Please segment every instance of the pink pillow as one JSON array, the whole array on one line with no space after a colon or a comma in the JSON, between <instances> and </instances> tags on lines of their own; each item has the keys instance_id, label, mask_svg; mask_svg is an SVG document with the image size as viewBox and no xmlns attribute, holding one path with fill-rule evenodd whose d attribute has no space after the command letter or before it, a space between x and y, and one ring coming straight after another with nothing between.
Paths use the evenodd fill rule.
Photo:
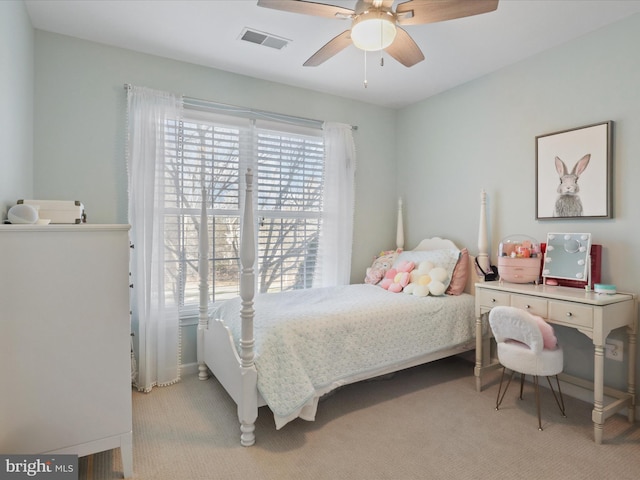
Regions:
<instances>
[{"instance_id":1,"label":"pink pillow","mask_svg":"<svg viewBox=\"0 0 640 480\"><path fill-rule=\"evenodd\" d=\"M557 345L557 338L555 335L553 327L542 318L542 317L534 315L530 316L537 322L543 337L543 343L544 349L555 349Z\"/></svg>"},{"instance_id":2,"label":"pink pillow","mask_svg":"<svg viewBox=\"0 0 640 480\"><path fill-rule=\"evenodd\" d=\"M467 247L460 250L460 256L454 268L449 286L446 291L446 294L451 295L459 295L464 292L467 283L469 266L469 255Z\"/></svg>"}]
</instances>

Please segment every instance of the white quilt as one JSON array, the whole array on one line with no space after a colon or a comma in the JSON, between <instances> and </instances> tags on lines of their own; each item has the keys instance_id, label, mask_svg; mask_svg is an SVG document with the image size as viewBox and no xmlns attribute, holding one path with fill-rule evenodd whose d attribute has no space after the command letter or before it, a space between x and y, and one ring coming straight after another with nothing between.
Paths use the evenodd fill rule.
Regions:
<instances>
[{"instance_id":1,"label":"white quilt","mask_svg":"<svg viewBox=\"0 0 640 480\"><path fill-rule=\"evenodd\" d=\"M259 295L255 298L254 334L259 391L274 414L277 429L296 417L314 420L319 396L345 383L347 379L469 341L475 336L474 301L471 295L432 297L417 297L401 293L391 293L379 287L365 284L356 284L347 286L311 289ZM239 352L240 326L240 299L236 298L223 303L212 312L214 318L222 319L231 331Z\"/></svg>"}]
</instances>

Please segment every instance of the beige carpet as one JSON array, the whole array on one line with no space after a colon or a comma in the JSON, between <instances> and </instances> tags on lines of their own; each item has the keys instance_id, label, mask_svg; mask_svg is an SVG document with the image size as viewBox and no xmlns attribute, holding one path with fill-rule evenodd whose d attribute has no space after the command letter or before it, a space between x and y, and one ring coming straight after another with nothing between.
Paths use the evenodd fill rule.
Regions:
<instances>
[{"instance_id":1,"label":"beige carpet","mask_svg":"<svg viewBox=\"0 0 640 480\"><path fill-rule=\"evenodd\" d=\"M562 418L550 392L542 390L543 433L538 431L532 385L525 386L524 402L517 399L517 385L512 385L499 412L494 409L498 376L480 393L476 393L472 364L463 359L452 358L408 370L385 379L348 386L321 401L316 422L295 421L276 432L268 409L261 409L256 427L257 441L254 447L241 447L235 406L215 379L202 382L192 375L174 386L156 389L151 394L133 393L134 463L135 478L149 480L246 479L267 480L306 479L391 480L418 479L518 479L523 478L577 480L600 479L640 479L640 423L629 424L624 416L615 415L605 426L603 445L594 445L590 404L565 396L568 418ZM80 459L80 478L92 480L122 478L119 450L113 450Z\"/></svg>"}]
</instances>

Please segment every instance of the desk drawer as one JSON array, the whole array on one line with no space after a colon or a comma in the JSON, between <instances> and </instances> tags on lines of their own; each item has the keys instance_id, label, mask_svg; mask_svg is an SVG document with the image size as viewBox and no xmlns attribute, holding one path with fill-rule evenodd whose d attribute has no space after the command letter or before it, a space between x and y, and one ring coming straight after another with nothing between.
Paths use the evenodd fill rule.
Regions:
<instances>
[{"instance_id":1,"label":"desk drawer","mask_svg":"<svg viewBox=\"0 0 640 480\"><path fill-rule=\"evenodd\" d=\"M479 297L480 305L492 308L496 306L510 306L510 294L508 293L496 291L485 289L478 289L475 294Z\"/></svg>"},{"instance_id":2,"label":"desk drawer","mask_svg":"<svg viewBox=\"0 0 640 480\"><path fill-rule=\"evenodd\" d=\"M593 308L569 302L553 301L548 301L548 318L551 322L570 326L593 328Z\"/></svg>"},{"instance_id":3,"label":"desk drawer","mask_svg":"<svg viewBox=\"0 0 640 480\"><path fill-rule=\"evenodd\" d=\"M547 317L547 299L525 296L511 295L511 306L519 308L525 310L530 313L536 315L540 316L543 318Z\"/></svg>"}]
</instances>

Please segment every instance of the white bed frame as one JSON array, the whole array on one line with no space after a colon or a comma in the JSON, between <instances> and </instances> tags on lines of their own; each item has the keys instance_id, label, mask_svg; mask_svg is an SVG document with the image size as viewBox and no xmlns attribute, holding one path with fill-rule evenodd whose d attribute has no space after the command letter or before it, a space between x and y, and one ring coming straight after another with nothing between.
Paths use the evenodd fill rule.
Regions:
<instances>
[{"instance_id":1,"label":"white bed frame","mask_svg":"<svg viewBox=\"0 0 640 480\"><path fill-rule=\"evenodd\" d=\"M208 318L208 223L206 207L203 201L199 242L200 301L197 346L197 357L200 380L207 380L210 370L237 404L241 434L240 441L242 446L252 446L255 442L255 424L259 407L267 404L257 390L257 372L254 362L254 341L253 332L255 281L254 265L255 255L253 202L253 172L248 168L246 175L246 190L244 204L244 215L241 233L240 257L241 263L240 296L242 300L240 354L236 349L231 333L221 320ZM475 349L475 339L463 345L428 354L400 365L383 369L350 379L349 384L469 351ZM479 249L478 260L483 269L488 266L487 242L485 213L486 197L482 191L479 237ZM423 240L414 250L432 250L458 247L449 240L435 237ZM470 256L468 281L465 291L474 295L473 285L479 280L473 265L474 258ZM404 240L402 217L402 202L398 201L397 248L403 248ZM201 198L207 198L204 191Z\"/></svg>"}]
</instances>

